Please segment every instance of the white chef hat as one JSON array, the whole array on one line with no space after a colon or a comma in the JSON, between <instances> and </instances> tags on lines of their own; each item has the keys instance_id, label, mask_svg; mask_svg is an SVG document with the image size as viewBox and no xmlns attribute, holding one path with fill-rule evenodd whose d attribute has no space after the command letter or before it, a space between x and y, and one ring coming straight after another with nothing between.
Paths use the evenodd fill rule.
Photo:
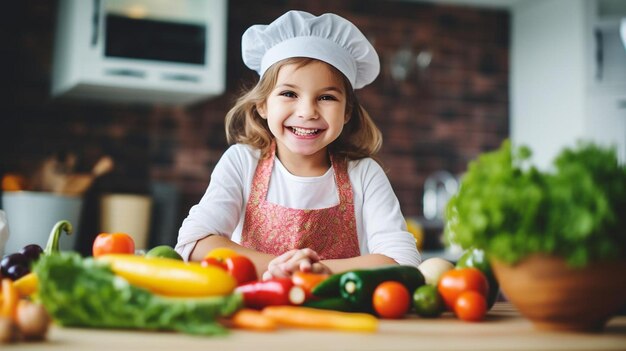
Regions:
<instances>
[{"instance_id":1,"label":"white chef hat","mask_svg":"<svg viewBox=\"0 0 626 351\"><path fill-rule=\"evenodd\" d=\"M247 29L242 38L242 58L247 67L257 72L261 77L269 67L280 60L293 57L306 57L321 60L333 66L345 75L352 85L353 89L358 89L372 82L377 76L380 70L379 58L374 48L356 26L349 21L337 15L328 13L317 17L309 13L301 11L289 11L268 25L254 25Z\"/></svg>"}]
</instances>

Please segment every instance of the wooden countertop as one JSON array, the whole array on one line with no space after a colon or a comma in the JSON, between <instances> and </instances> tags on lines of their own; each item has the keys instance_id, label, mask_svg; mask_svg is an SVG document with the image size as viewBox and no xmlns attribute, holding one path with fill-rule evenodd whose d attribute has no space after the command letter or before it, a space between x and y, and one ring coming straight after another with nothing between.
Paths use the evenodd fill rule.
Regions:
<instances>
[{"instance_id":1,"label":"wooden countertop","mask_svg":"<svg viewBox=\"0 0 626 351\"><path fill-rule=\"evenodd\" d=\"M53 327L46 342L27 343L23 342L12 346L2 345L2 349L37 350L88 350L92 351L105 350L109 351L138 350L216 351L239 350L299 350L356 350L360 351L375 350L557 350L626 350L626 316L613 317L602 333L571 333L538 331L508 303L498 302L489 313L485 321L477 323L462 322L449 313L437 319L425 319L413 317L402 320L381 320L379 332L371 334L295 329L283 329L268 333L234 330L226 336L212 337L199 337L175 333L120 330L107 330Z\"/></svg>"}]
</instances>

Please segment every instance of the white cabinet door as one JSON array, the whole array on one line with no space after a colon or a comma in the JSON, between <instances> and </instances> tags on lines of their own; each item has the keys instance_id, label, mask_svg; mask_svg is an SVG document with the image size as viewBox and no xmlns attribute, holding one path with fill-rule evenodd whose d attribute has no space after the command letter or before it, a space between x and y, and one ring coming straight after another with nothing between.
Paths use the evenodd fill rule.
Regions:
<instances>
[{"instance_id":1,"label":"white cabinet door","mask_svg":"<svg viewBox=\"0 0 626 351\"><path fill-rule=\"evenodd\" d=\"M619 157L622 163L626 163L626 98L621 98L613 96L596 96L588 98L588 107L586 115L585 132L585 136L603 145L615 145L618 150Z\"/></svg>"}]
</instances>

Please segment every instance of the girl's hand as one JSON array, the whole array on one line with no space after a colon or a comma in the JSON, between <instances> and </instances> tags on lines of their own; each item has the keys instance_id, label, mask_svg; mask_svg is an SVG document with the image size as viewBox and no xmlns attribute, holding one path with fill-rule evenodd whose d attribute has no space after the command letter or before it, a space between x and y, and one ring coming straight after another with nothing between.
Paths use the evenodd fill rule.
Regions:
<instances>
[{"instance_id":1,"label":"girl's hand","mask_svg":"<svg viewBox=\"0 0 626 351\"><path fill-rule=\"evenodd\" d=\"M320 262L320 257L316 252L308 248L303 249L297 249L291 250L273 259L268 265L268 270L263 275L263 279L269 279L275 277L289 277L296 271L323 273L330 273L330 269Z\"/></svg>"}]
</instances>

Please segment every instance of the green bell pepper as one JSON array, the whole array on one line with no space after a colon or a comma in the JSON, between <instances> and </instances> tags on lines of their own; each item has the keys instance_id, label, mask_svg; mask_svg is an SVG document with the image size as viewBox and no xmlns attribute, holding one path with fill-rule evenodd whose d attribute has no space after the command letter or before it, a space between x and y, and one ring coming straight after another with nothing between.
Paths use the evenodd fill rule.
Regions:
<instances>
[{"instance_id":1,"label":"green bell pepper","mask_svg":"<svg viewBox=\"0 0 626 351\"><path fill-rule=\"evenodd\" d=\"M322 298L333 297L340 297L339 286L340 279L343 273L338 273L332 275L315 286L311 291L314 296Z\"/></svg>"},{"instance_id":2,"label":"green bell pepper","mask_svg":"<svg viewBox=\"0 0 626 351\"><path fill-rule=\"evenodd\" d=\"M395 281L399 282L405 286L411 295L416 288L425 284L425 280L421 272L415 266L393 265L378 268L357 270L347 272L342 275L340 279L340 292L342 297L353 304L359 310L372 310L372 300L373 292L380 283L387 281Z\"/></svg>"}]
</instances>

